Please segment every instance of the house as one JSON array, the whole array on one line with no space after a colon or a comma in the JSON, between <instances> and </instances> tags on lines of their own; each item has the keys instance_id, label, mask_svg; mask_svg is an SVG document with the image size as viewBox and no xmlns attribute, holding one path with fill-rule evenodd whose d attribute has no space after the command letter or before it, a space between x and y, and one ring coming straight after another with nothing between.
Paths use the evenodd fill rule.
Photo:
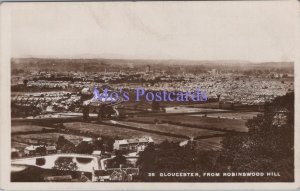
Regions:
<instances>
[{"instance_id":1,"label":"house","mask_svg":"<svg viewBox=\"0 0 300 191\"><path fill-rule=\"evenodd\" d=\"M126 171L122 169L120 169L113 171L113 172L110 176L110 180L116 182L122 182L127 181L127 175Z\"/></svg>"},{"instance_id":2,"label":"house","mask_svg":"<svg viewBox=\"0 0 300 191\"><path fill-rule=\"evenodd\" d=\"M29 145L31 146L26 147L24 150L24 154L27 156L35 155L36 153L36 148L40 146Z\"/></svg>"},{"instance_id":3,"label":"house","mask_svg":"<svg viewBox=\"0 0 300 191\"><path fill-rule=\"evenodd\" d=\"M46 148L46 154L53 154L57 153L56 146L48 146L44 147Z\"/></svg>"},{"instance_id":4,"label":"house","mask_svg":"<svg viewBox=\"0 0 300 191\"><path fill-rule=\"evenodd\" d=\"M114 150L128 150L143 151L147 145L155 143L151 137L143 137L141 138L131 139L115 140L115 142L113 146L114 148Z\"/></svg>"},{"instance_id":5,"label":"house","mask_svg":"<svg viewBox=\"0 0 300 191\"><path fill-rule=\"evenodd\" d=\"M21 154L19 150L15 148L11 148L11 158L17 158L21 156Z\"/></svg>"},{"instance_id":6,"label":"house","mask_svg":"<svg viewBox=\"0 0 300 191\"><path fill-rule=\"evenodd\" d=\"M138 175L139 173L139 169L137 168L123 168L125 169L119 168L111 168L113 169L101 170L95 170L94 173L94 180L92 181L103 182L109 181L120 182L120 181L123 182L133 181L133 176Z\"/></svg>"},{"instance_id":7,"label":"house","mask_svg":"<svg viewBox=\"0 0 300 191\"><path fill-rule=\"evenodd\" d=\"M85 138L81 141L84 142L91 144L93 143L93 139L91 138Z\"/></svg>"},{"instance_id":8,"label":"house","mask_svg":"<svg viewBox=\"0 0 300 191\"><path fill-rule=\"evenodd\" d=\"M31 145L27 147L24 150L24 152L25 156L42 155L53 154L57 153L57 151L56 146L51 146L35 145Z\"/></svg>"}]
</instances>

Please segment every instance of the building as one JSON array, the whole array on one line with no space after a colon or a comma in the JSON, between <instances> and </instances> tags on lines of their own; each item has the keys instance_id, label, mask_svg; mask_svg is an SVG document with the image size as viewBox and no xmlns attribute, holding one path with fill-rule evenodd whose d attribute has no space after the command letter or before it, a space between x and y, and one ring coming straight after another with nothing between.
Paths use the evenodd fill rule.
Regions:
<instances>
[{"instance_id":1,"label":"building","mask_svg":"<svg viewBox=\"0 0 300 191\"><path fill-rule=\"evenodd\" d=\"M113 146L114 148L114 150L128 150L143 151L145 147L149 145L154 143L153 139L150 137L143 137L138 139L131 139L115 140L115 142Z\"/></svg>"},{"instance_id":2,"label":"building","mask_svg":"<svg viewBox=\"0 0 300 191\"><path fill-rule=\"evenodd\" d=\"M32 145L29 146L24 149L24 152L25 156L43 155L52 154L58 153L57 152L56 146L46 146L40 145L38 146Z\"/></svg>"},{"instance_id":3,"label":"building","mask_svg":"<svg viewBox=\"0 0 300 191\"><path fill-rule=\"evenodd\" d=\"M21 156L20 150L15 148L11 148L11 158L17 158Z\"/></svg>"},{"instance_id":4,"label":"building","mask_svg":"<svg viewBox=\"0 0 300 191\"><path fill-rule=\"evenodd\" d=\"M95 170L93 174L94 174L94 176L93 181L98 182L105 182L109 181L118 182L128 182L133 181L133 176L135 176L139 174L139 169L137 168L123 168L125 169L117 168L112 168L114 169L100 170Z\"/></svg>"},{"instance_id":5,"label":"building","mask_svg":"<svg viewBox=\"0 0 300 191\"><path fill-rule=\"evenodd\" d=\"M46 149L46 154L53 154L57 153L57 151L56 146L47 146L45 147Z\"/></svg>"},{"instance_id":6,"label":"building","mask_svg":"<svg viewBox=\"0 0 300 191\"><path fill-rule=\"evenodd\" d=\"M32 145L27 147L24 149L24 154L27 156L35 155L36 153L36 148L40 146L34 146Z\"/></svg>"},{"instance_id":7,"label":"building","mask_svg":"<svg viewBox=\"0 0 300 191\"><path fill-rule=\"evenodd\" d=\"M85 143L92 144L93 143L93 139L91 138L85 138L81 141L83 142L87 142Z\"/></svg>"},{"instance_id":8,"label":"building","mask_svg":"<svg viewBox=\"0 0 300 191\"><path fill-rule=\"evenodd\" d=\"M150 72L151 68L150 69L150 65L147 65L146 70L146 72Z\"/></svg>"},{"instance_id":9,"label":"building","mask_svg":"<svg viewBox=\"0 0 300 191\"><path fill-rule=\"evenodd\" d=\"M216 69L211 69L213 70L209 71L209 74L213 76L220 74L218 73L220 72Z\"/></svg>"}]
</instances>

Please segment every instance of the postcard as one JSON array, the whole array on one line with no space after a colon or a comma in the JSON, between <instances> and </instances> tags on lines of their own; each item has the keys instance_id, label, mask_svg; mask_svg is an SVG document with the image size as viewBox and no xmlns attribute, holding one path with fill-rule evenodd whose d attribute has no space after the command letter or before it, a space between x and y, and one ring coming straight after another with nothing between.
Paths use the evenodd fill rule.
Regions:
<instances>
[{"instance_id":1,"label":"postcard","mask_svg":"<svg viewBox=\"0 0 300 191\"><path fill-rule=\"evenodd\" d=\"M1 164L0 188L6 190L127 190L273 189L299 189L299 116L299 56L300 13L299 1L103 1L99 2L6 2L1 4L0 20L1 30L0 94Z\"/></svg>"}]
</instances>

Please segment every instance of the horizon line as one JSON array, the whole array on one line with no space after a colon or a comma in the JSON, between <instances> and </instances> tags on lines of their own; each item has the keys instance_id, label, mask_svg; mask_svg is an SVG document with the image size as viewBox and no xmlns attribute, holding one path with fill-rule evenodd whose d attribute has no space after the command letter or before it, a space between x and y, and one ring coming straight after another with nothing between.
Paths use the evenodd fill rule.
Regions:
<instances>
[{"instance_id":1,"label":"horizon line","mask_svg":"<svg viewBox=\"0 0 300 191\"><path fill-rule=\"evenodd\" d=\"M296 61L290 61L292 60L286 61L251 61L247 60L231 59L214 59L216 60L208 59L195 60L193 59L156 59L150 58L152 59L140 58L115 58L95 57L54 57L48 56L50 57L36 56L24 56L22 57L11 57L11 61L13 59L58 59L56 60L61 59L72 60L70 59L77 60L81 60L79 59L86 60L124 60L124 61L128 60L139 61L139 60L144 61L179 61L198 62L236 62L252 64L267 63L293 63Z\"/></svg>"}]
</instances>

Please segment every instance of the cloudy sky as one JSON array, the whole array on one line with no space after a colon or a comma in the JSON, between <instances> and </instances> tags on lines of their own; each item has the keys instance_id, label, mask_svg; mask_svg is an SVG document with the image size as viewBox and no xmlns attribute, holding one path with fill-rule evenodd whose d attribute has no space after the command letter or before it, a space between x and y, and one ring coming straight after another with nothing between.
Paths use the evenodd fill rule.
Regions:
<instances>
[{"instance_id":1,"label":"cloudy sky","mask_svg":"<svg viewBox=\"0 0 300 191\"><path fill-rule=\"evenodd\" d=\"M200 60L241 60L258 62L263 61L293 61L294 57L297 10L294 3L284 1L224 2L128 2L76 3L27 3L15 4L12 9L11 19L12 35L12 57L21 57L100 58L148 59L177 59Z\"/></svg>"}]
</instances>

